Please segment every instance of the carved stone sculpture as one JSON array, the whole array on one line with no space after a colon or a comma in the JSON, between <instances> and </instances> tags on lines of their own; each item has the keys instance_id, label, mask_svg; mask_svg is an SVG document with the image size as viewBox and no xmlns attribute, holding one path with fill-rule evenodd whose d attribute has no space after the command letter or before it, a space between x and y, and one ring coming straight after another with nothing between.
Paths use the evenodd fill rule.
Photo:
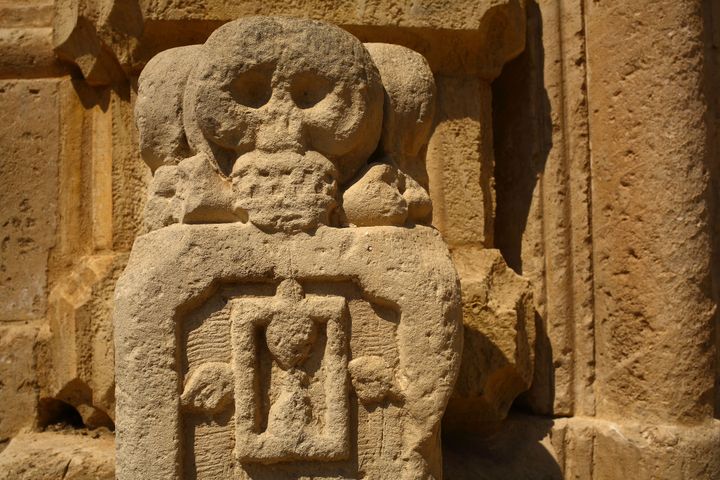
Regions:
<instances>
[{"instance_id":1,"label":"carved stone sculpture","mask_svg":"<svg viewBox=\"0 0 720 480\"><path fill-rule=\"evenodd\" d=\"M459 370L462 334L459 282L447 248L436 230L426 225L431 212L421 151L428 139L434 108L435 85L424 57L398 45L364 45L345 31L322 22L284 18L251 17L226 24L213 33L205 44L172 49L155 56L140 76L136 114L143 157L155 174L145 216L148 233L136 239L127 268L116 288L115 332L117 375L117 478L207 479L362 478L441 479L440 422Z\"/></svg>"}]
</instances>

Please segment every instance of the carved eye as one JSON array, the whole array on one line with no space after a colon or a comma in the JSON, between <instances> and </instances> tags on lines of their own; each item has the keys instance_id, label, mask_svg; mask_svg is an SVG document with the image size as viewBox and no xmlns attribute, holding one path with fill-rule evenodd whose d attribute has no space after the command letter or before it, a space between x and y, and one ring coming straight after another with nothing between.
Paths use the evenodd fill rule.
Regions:
<instances>
[{"instance_id":1,"label":"carved eye","mask_svg":"<svg viewBox=\"0 0 720 480\"><path fill-rule=\"evenodd\" d=\"M242 105L252 108L260 108L268 102L272 94L271 79L271 70L264 68L260 69L255 69L243 72L231 83L231 92L235 100Z\"/></svg>"},{"instance_id":2,"label":"carved eye","mask_svg":"<svg viewBox=\"0 0 720 480\"><path fill-rule=\"evenodd\" d=\"M332 90L333 86L330 81L326 78L316 74L308 72L304 72L294 77L290 89L291 96L294 102L299 108L304 109L310 108L322 101Z\"/></svg>"}]
</instances>

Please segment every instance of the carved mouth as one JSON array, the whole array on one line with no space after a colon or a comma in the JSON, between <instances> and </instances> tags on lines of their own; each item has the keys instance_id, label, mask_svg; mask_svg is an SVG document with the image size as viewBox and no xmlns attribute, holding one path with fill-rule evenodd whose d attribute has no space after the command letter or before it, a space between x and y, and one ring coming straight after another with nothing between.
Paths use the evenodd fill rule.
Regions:
<instances>
[{"instance_id":1,"label":"carved mouth","mask_svg":"<svg viewBox=\"0 0 720 480\"><path fill-rule=\"evenodd\" d=\"M234 192L237 199L236 206L248 212L250 222L266 232L294 232L311 230L321 225L329 225L332 211L337 207L337 170L330 160L315 151L302 154L291 152L265 153L256 151L240 156L235 163L231 176Z\"/></svg>"}]
</instances>

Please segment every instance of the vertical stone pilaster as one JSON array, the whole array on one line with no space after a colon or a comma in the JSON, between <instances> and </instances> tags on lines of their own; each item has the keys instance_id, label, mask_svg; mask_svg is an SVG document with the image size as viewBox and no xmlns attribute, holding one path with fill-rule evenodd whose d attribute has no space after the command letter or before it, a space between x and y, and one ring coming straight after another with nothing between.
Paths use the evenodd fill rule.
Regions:
<instances>
[{"instance_id":1,"label":"vertical stone pilaster","mask_svg":"<svg viewBox=\"0 0 720 480\"><path fill-rule=\"evenodd\" d=\"M493 246L494 189L492 184L493 160L491 102L489 83L476 78L442 77L437 78L439 107L436 116L437 123L428 146L427 165L430 182L430 193L434 204L433 223L442 233L447 242L453 247L474 245L480 248Z\"/></svg>"}]
</instances>

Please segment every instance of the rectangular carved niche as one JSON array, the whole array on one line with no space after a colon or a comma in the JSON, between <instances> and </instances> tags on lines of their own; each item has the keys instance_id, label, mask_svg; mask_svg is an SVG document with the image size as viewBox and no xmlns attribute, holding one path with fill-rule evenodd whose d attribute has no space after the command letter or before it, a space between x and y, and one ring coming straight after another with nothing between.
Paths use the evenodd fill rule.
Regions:
<instances>
[{"instance_id":1,"label":"rectangular carved niche","mask_svg":"<svg viewBox=\"0 0 720 480\"><path fill-rule=\"evenodd\" d=\"M353 393L349 365L353 358L382 358L390 368L396 368L399 362L397 339L398 314L390 308L368 301L351 282L302 282L286 280L278 284L248 283L223 285L202 305L184 317L178 324L181 371L181 421L183 449L183 479L233 478L238 479L267 479L298 478L298 472L305 478L358 478L358 472L375 475L392 469L397 460L382 452L392 452L391 444L401 444L400 409L396 399L389 398L382 401L383 408L362 404Z\"/></svg>"}]
</instances>

